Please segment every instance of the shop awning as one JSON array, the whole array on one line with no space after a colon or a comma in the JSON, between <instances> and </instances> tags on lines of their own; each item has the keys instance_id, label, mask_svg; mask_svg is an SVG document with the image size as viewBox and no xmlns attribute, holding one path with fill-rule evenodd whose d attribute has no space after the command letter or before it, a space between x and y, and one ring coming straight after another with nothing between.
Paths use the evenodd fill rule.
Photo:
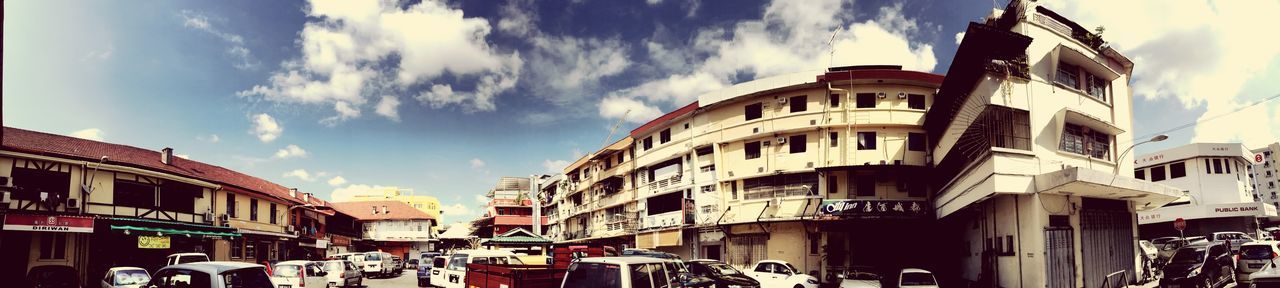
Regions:
<instances>
[{"instance_id":1,"label":"shop awning","mask_svg":"<svg viewBox=\"0 0 1280 288\"><path fill-rule=\"evenodd\" d=\"M125 234L167 236L180 235L190 237L241 237L242 235L234 228L188 223L164 221L147 219L121 218L103 218L109 224L110 230Z\"/></svg>"},{"instance_id":2,"label":"shop awning","mask_svg":"<svg viewBox=\"0 0 1280 288\"><path fill-rule=\"evenodd\" d=\"M1106 172L1087 168L1074 167L1042 174L1034 176L1035 186L1039 193L1045 193L1096 198L1134 201L1135 207L1138 211L1143 211L1157 208L1174 201L1182 194L1182 190L1174 187Z\"/></svg>"},{"instance_id":3,"label":"shop awning","mask_svg":"<svg viewBox=\"0 0 1280 288\"><path fill-rule=\"evenodd\" d=\"M238 233L243 234L255 235L275 237L288 238L298 238L298 236L293 234L286 233L282 233L263 231L254 230L241 228L237 230Z\"/></svg>"},{"instance_id":4,"label":"shop awning","mask_svg":"<svg viewBox=\"0 0 1280 288\"><path fill-rule=\"evenodd\" d=\"M517 228L487 240L483 244L490 245L542 245L551 244L553 241L533 233L523 228Z\"/></svg>"}]
</instances>

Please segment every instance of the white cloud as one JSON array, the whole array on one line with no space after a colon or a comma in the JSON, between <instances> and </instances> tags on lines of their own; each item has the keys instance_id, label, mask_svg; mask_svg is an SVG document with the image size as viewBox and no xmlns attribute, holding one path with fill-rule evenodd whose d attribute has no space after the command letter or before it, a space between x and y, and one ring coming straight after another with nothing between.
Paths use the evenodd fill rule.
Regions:
<instances>
[{"instance_id":1,"label":"white cloud","mask_svg":"<svg viewBox=\"0 0 1280 288\"><path fill-rule=\"evenodd\" d=\"M629 98L640 103L625 103L635 107L679 107L694 101L698 95L737 83L759 78L796 72L822 69L831 66L878 64L902 65L905 70L932 71L937 63L931 44L910 40L919 33L923 24L903 16L901 4L881 8L875 18L857 22L846 11L853 8L849 2L838 0L775 0L764 6L762 18L737 22L728 28L714 27L701 29L686 43L647 43L648 57L670 76L650 80L615 92L601 100L601 115L621 114L617 112L605 113L604 108L622 106L619 98ZM832 43L834 57L827 48L833 31L841 31Z\"/></svg>"},{"instance_id":2,"label":"white cloud","mask_svg":"<svg viewBox=\"0 0 1280 288\"><path fill-rule=\"evenodd\" d=\"M81 61L100 61L109 60L113 56L115 48L113 44L107 44L107 46L101 50L94 50L87 52L85 56L82 57Z\"/></svg>"},{"instance_id":3,"label":"white cloud","mask_svg":"<svg viewBox=\"0 0 1280 288\"><path fill-rule=\"evenodd\" d=\"M651 5L657 5L662 3L664 1L662 0L645 0L646 4Z\"/></svg>"},{"instance_id":4,"label":"white cloud","mask_svg":"<svg viewBox=\"0 0 1280 288\"><path fill-rule=\"evenodd\" d=\"M400 93L424 84L440 85L437 81L443 76L463 82L473 90L455 92L457 99L440 102L423 102L438 107L445 105L460 105L467 111L491 111L496 109L494 97L513 88L519 76L523 61L518 53L504 53L493 48L485 41L492 29L486 19L464 17L463 11L435 1L425 1L402 8L395 2L375 1L312 0L306 10L307 16L315 20L305 23L297 41L302 48L300 57L287 61L268 79L268 83L238 92L241 97L261 97L272 102L311 104L343 102L345 106L333 106L338 115L325 120L340 122L360 115L351 111L367 108L368 103L391 92ZM384 99L376 109L384 116L393 115L386 108L394 105ZM415 97L420 100L430 100L434 98ZM391 55L397 61L388 63Z\"/></svg>"},{"instance_id":5,"label":"white cloud","mask_svg":"<svg viewBox=\"0 0 1280 288\"><path fill-rule=\"evenodd\" d=\"M663 114L659 109L634 99L622 97L611 96L603 99L599 105L599 115L604 118L617 119L626 115L626 121L634 123L644 123L656 118Z\"/></svg>"},{"instance_id":6,"label":"white cloud","mask_svg":"<svg viewBox=\"0 0 1280 288\"><path fill-rule=\"evenodd\" d=\"M461 204L455 204L451 205L442 205L441 208L442 214L445 216L467 216L473 214L473 210L466 206Z\"/></svg>"},{"instance_id":7,"label":"white cloud","mask_svg":"<svg viewBox=\"0 0 1280 288\"><path fill-rule=\"evenodd\" d=\"M242 36L222 30L209 21L212 20L206 15L198 12L187 10L183 10L178 15L184 19L183 24L186 27L202 31L215 36L227 43L230 47L225 51L235 62L231 64L237 69L246 70L254 69L260 64L252 55L251 50L246 47Z\"/></svg>"},{"instance_id":8,"label":"white cloud","mask_svg":"<svg viewBox=\"0 0 1280 288\"><path fill-rule=\"evenodd\" d=\"M964 31L962 31L955 34L955 42L958 46L961 43L964 37L966 32Z\"/></svg>"},{"instance_id":9,"label":"white cloud","mask_svg":"<svg viewBox=\"0 0 1280 288\"><path fill-rule=\"evenodd\" d=\"M327 181L328 184L335 187L340 186L347 183L347 181L344 177L340 176L335 176Z\"/></svg>"},{"instance_id":10,"label":"white cloud","mask_svg":"<svg viewBox=\"0 0 1280 288\"><path fill-rule=\"evenodd\" d=\"M375 113L385 117L395 122L400 122L400 117L398 112L398 108L401 103L396 96L388 95L384 95L375 107Z\"/></svg>"},{"instance_id":11,"label":"white cloud","mask_svg":"<svg viewBox=\"0 0 1280 288\"><path fill-rule=\"evenodd\" d=\"M316 180L316 177L313 177L313 175L307 171L303 169L297 169L290 171L283 174L282 177L289 178L296 178L305 181L311 182Z\"/></svg>"},{"instance_id":12,"label":"white cloud","mask_svg":"<svg viewBox=\"0 0 1280 288\"><path fill-rule=\"evenodd\" d=\"M277 151L274 155L274 157L279 159L296 158L304 158L308 156L308 152L296 145L291 144Z\"/></svg>"},{"instance_id":13,"label":"white cloud","mask_svg":"<svg viewBox=\"0 0 1280 288\"><path fill-rule=\"evenodd\" d=\"M337 115L323 119L319 122L328 126L334 126L338 123L340 123L350 119L357 118L361 115L361 111L354 107L349 102L343 101L334 102L334 109Z\"/></svg>"},{"instance_id":14,"label":"white cloud","mask_svg":"<svg viewBox=\"0 0 1280 288\"><path fill-rule=\"evenodd\" d=\"M218 134L210 134L208 135L197 135L196 139L199 141L211 143L217 143L221 140Z\"/></svg>"},{"instance_id":15,"label":"white cloud","mask_svg":"<svg viewBox=\"0 0 1280 288\"><path fill-rule=\"evenodd\" d=\"M1235 109L1274 94L1280 87L1280 82L1260 78L1280 74L1280 46L1271 45L1260 36L1273 34L1270 28L1280 26L1280 18L1274 17L1280 10L1280 1L1160 1L1150 0L1117 2L1094 0L1061 2L1045 2L1047 6L1085 27L1106 27L1102 39L1135 62L1131 85L1134 96L1150 100L1169 97L1179 100L1188 110L1203 107L1207 110L1197 121L1220 115L1231 114L1196 126L1192 142L1213 142L1242 141L1248 147L1258 147L1276 141L1280 120L1269 116L1280 112L1280 103L1271 103L1233 113ZM1266 129L1223 129L1223 127L1266 127ZM1260 82L1256 87L1247 87L1250 82ZM1169 128L1180 123L1170 123L1161 128Z\"/></svg>"},{"instance_id":16,"label":"white cloud","mask_svg":"<svg viewBox=\"0 0 1280 288\"><path fill-rule=\"evenodd\" d=\"M104 133L101 129L97 128L90 128L76 131L70 133L69 136L84 139L98 141L104 141Z\"/></svg>"},{"instance_id":17,"label":"white cloud","mask_svg":"<svg viewBox=\"0 0 1280 288\"><path fill-rule=\"evenodd\" d=\"M482 160L477 158L472 158L469 162L472 168L475 169L480 169L485 167L486 163Z\"/></svg>"},{"instance_id":18,"label":"white cloud","mask_svg":"<svg viewBox=\"0 0 1280 288\"><path fill-rule=\"evenodd\" d=\"M378 196L385 195L386 192L391 191L398 188L392 186L370 185L358 184L353 184L343 188L336 188L332 193L333 202L348 202L361 195L368 196Z\"/></svg>"},{"instance_id":19,"label":"white cloud","mask_svg":"<svg viewBox=\"0 0 1280 288\"><path fill-rule=\"evenodd\" d=\"M260 141L265 143L274 141L276 139L280 136L284 129L274 118L267 114L263 113L252 116L253 126L250 134L256 135Z\"/></svg>"},{"instance_id":20,"label":"white cloud","mask_svg":"<svg viewBox=\"0 0 1280 288\"><path fill-rule=\"evenodd\" d=\"M563 173L564 168L568 166L570 162L566 160L555 160L547 159L543 161L542 165L546 172L552 174L559 173Z\"/></svg>"},{"instance_id":21,"label":"white cloud","mask_svg":"<svg viewBox=\"0 0 1280 288\"><path fill-rule=\"evenodd\" d=\"M476 194L473 199L479 204L486 204L491 200L486 197L482 195Z\"/></svg>"}]
</instances>

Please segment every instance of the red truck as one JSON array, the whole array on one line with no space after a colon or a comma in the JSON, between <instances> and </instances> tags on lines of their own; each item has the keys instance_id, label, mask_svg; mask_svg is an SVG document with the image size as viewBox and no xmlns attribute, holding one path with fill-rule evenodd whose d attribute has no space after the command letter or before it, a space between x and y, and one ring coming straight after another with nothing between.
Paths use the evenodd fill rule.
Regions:
<instances>
[{"instance_id":1,"label":"red truck","mask_svg":"<svg viewBox=\"0 0 1280 288\"><path fill-rule=\"evenodd\" d=\"M590 246L576 246L558 247L553 250L552 264L548 265L520 265L498 264L468 264L465 281L467 288L550 288L559 287L571 262L576 258L591 257L616 256L616 251L612 247Z\"/></svg>"}]
</instances>

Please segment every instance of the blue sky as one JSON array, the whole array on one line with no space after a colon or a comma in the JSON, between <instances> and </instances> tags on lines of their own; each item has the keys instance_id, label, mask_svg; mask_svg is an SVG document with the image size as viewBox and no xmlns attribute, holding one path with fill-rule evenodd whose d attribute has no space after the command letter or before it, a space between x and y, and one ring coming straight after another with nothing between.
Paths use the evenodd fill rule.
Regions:
<instances>
[{"instance_id":1,"label":"blue sky","mask_svg":"<svg viewBox=\"0 0 1280 288\"><path fill-rule=\"evenodd\" d=\"M5 1L3 119L6 126L84 137L154 149L169 147L190 158L235 169L330 199L380 186L397 186L442 199L449 222L476 215L480 202L475 198L494 184L498 176L545 173L599 147L623 111L632 110L614 140L645 120L693 101L698 94L759 77L839 65L898 64L910 69L944 74L956 47L957 33L995 7L988 1L791 1L636 0L387 2L314 0L310 1ZM1040 1L1087 27L1106 26L1105 38L1139 65L1133 83L1137 100L1135 133L1145 135L1226 112L1280 92L1280 45L1258 43L1259 27L1280 27L1275 16L1278 3L1132 1L1119 8L1108 1ZM1275 142L1276 103L1268 102L1192 128L1175 131L1172 140L1139 148L1142 153L1195 141L1242 141L1252 145ZM827 41L837 29L834 58L827 54Z\"/></svg>"}]
</instances>

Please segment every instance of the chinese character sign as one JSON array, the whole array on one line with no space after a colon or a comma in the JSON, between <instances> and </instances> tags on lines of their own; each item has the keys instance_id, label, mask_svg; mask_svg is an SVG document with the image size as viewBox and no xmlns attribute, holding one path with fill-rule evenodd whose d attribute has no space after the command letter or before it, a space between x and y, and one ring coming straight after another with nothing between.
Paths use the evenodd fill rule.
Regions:
<instances>
[{"instance_id":1,"label":"chinese character sign","mask_svg":"<svg viewBox=\"0 0 1280 288\"><path fill-rule=\"evenodd\" d=\"M903 200L864 200L842 199L834 199L830 200L823 200L818 212L819 216L850 218L880 218L884 217L897 218L914 218L927 216L928 210L928 203L923 201Z\"/></svg>"}]
</instances>

